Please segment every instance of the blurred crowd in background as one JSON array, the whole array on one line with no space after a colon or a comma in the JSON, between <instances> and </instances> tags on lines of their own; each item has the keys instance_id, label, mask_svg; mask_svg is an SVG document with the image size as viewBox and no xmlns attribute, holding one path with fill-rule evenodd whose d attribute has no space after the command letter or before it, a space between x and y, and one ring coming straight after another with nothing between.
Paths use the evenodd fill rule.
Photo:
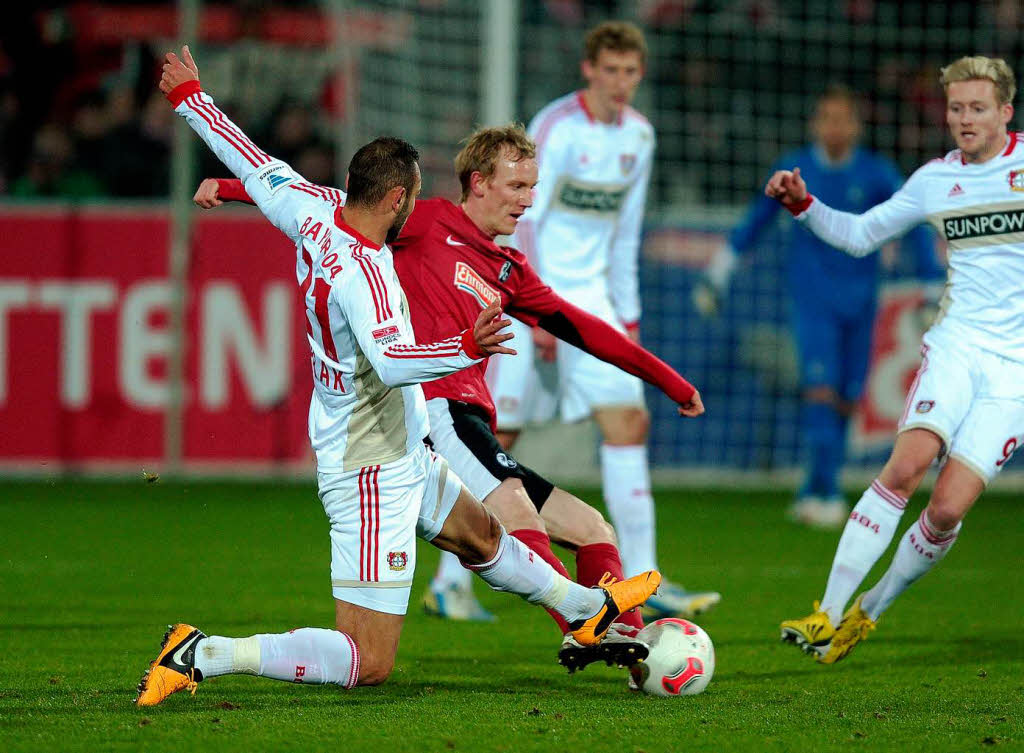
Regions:
<instances>
[{"instance_id":1,"label":"blurred crowd in background","mask_svg":"<svg viewBox=\"0 0 1024 753\"><path fill-rule=\"evenodd\" d=\"M816 94L836 79L865 94L866 143L899 160L906 172L945 150L944 105L936 68L961 53L1001 54L1016 69L1021 59L1024 18L1020 1L927 3L922 0L724 0L718 3L701 0L521 0L520 109L524 120L554 96L577 85L578 48L583 28L616 14L636 20L648 31L651 53L648 80L637 106L649 113L659 135L659 166L651 199L657 204L742 203L779 151L804 141L802 123ZM154 88L164 48L176 40L174 3L114 2L98 3L29 3L6 8L0 32L0 196L23 198L166 197L173 115ZM218 101L265 150L290 162L311 181L337 185L334 130L344 113L344 86L374 88L379 59L389 62L405 52L403 40L366 43L360 74L344 79L326 57L329 3L244 1L204 4L201 62L219 84ZM477 4L463 0L386 0L379 3L352 1L349 8L385 18L361 22L380 36L388 14L425 26L462 15L454 40L476 33ZM434 154L425 143L425 173L450 173L450 146ZM460 130L473 125L475 113L448 107ZM221 170L203 149L203 174ZM476 87L475 72L466 71L466 88ZM445 44L437 54L425 48L417 54L446 57ZM450 89L459 85L454 78L438 84Z\"/></svg>"}]
</instances>

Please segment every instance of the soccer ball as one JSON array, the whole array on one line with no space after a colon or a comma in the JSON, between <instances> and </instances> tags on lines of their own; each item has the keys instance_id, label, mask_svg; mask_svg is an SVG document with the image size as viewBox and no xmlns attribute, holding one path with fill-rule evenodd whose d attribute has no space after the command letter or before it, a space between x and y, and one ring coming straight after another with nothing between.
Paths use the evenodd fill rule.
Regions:
<instances>
[{"instance_id":1,"label":"soccer ball","mask_svg":"<svg viewBox=\"0 0 1024 753\"><path fill-rule=\"evenodd\" d=\"M707 633L697 625L687 620L675 618L664 618L651 623L638 633L637 638L651 646L648 658L630 668L630 687L654 695L669 697L684 695L695 695L703 692L712 679L715 667L715 656L713 644Z\"/></svg>"}]
</instances>

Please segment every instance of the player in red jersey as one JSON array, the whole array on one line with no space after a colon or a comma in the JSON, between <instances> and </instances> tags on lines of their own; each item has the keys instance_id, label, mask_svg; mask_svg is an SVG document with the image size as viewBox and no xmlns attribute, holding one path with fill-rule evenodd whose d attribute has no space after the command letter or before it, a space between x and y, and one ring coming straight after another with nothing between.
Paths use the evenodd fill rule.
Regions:
<instances>
[{"instance_id":1,"label":"player in red jersey","mask_svg":"<svg viewBox=\"0 0 1024 753\"><path fill-rule=\"evenodd\" d=\"M419 340L429 339L434 331L447 331L467 320L472 322L490 302L498 300L504 311L653 384L680 405L679 414L694 417L704 412L699 393L673 369L604 321L566 302L541 281L520 251L494 243L497 236L511 234L530 203L538 175L534 144L520 126L483 129L472 135L454 162L463 188L460 205L438 198L419 201L397 240L393 244L395 267L410 304L413 328ZM473 368L424 385L430 421L430 440L472 491L511 533L565 575L569 574L550 548L553 540L575 551L578 583L587 586L624 578L613 529L597 510L533 472L504 451L495 436L495 409L484 378L484 368ZM594 661L629 664L646 657L648 647L634 637L642 623L637 612L624 615L599 647L582 647L569 636L563 619L553 614L564 636L558 660L572 671ZM246 200L244 192L236 181L205 180L196 195L196 203L208 209L225 199Z\"/></svg>"}]
</instances>

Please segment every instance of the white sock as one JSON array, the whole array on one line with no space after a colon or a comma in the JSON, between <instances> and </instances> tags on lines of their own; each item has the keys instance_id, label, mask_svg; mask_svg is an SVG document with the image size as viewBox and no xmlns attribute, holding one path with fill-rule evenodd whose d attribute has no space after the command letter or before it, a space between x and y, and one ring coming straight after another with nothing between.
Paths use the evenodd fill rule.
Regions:
<instances>
[{"instance_id":1,"label":"white sock","mask_svg":"<svg viewBox=\"0 0 1024 753\"><path fill-rule=\"evenodd\" d=\"M437 571L431 582L431 587L437 590L444 590L453 586L461 586L470 589L472 582L472 572L464 567L458 557L452 553L442 550Z\"/></svg>"},{"instance_id":2,"label":"white sock","mask_svg":"<svg viewBox=\"0 0 1024 753\"><path fill-rule=\"evenodd\" d=\"M589 618L598 611L604 602L604 594L598 589L586 588L563 577L538 555L534 553L516 538L509 536L503 528L496 555L488 562L470 567L494 590L515 593L530 602L557 611L568 622Z\"/></svg>"},{"instance_id":3,"label":"white sock","mask_svg":"<svg viewBox=\"0 0 1024 753\"><path fill-rule=\"evenodd\" d=\"M196 651L196 667L205 678L226 674L246 673L301 684L337 684L349 688L354 687L358 679L359 667L359 652L353 640L346 634L335 630L315 628L300 628L284 634L260 634L247 638L232 639L214 635L199 642Z\"/></svg>"},{"instance_id":4,"label":"white sock","mask_svg":"<svg viewBox=\"0 0 1024 753\"><path fill-rule=\"evenodd\" d=\"M924 510L918 520L906 532L900 542L889 568L878 583L864 595L861 608L875 621L903 591L937 564L946 554L955 542L961 527L959 522L953 529L945 531L936 530Z\"/></svg>"},{"instance_id":5,"label":"white sock","mask_svg":"<svg viewBox=\"0 0 1024 753\"><path fill-rule=\"evenodd\" d=\"M821 606L834 626L838 625L846 605L864 578L891 543L908 500L887 489L876 479L863 494L847 521L836 551Z\"/></svg>"},{"instance_id":6,"label":"white sock","mask_svg":"<svg viewBox=\"0 0 1024 753\"><path fill-rule=\"evenodd\" d=\"M205 678L228 674L259 674L260 648L259 643L255 636L247 638L231 638L213 635L198 642L196 646L195 665Z\"/></svg>"},{"instance_id":7,"label":"white sock","mask_svg":"<svg viewBox=\"0 0 1024 753\"><path fill-rule=\"evenodd\" d=\"M654 503L650 491L650 483L646 445L613 446L603 443L600 450L603 496L618 538L618 546L625 576L630 577L651 569L657 569L656 556Z\"/></svg>"}]
</instances>

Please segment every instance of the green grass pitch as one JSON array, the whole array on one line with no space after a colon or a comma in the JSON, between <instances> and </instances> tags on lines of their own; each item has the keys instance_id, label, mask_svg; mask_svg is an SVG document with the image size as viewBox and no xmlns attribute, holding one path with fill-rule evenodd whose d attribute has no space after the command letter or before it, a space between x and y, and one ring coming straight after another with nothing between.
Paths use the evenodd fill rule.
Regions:
<instances>
[{"instance_id":1,"label":"green grass pitch","mask_svg":"<svg viewBox=\"0 0 1024 753\"><path fill-rule=\"evenodd\" d=\"M424 617L417 601L437 559L431 547L422 546L416 587L393 677L377 688L302 687L250 677L224 677L202 683L194 699L182 692L155 709L132 707L135 685L170 622L189 621L210 632L237 636L332 624L327 525L311 483L114 483L110 482L0 483L0 751L102 750L489 751L820 751L843 750L955 751L1024 749L1024 581L1021 572L1024 519L1019 497L986 494L968 519L958 543L941 565L898 600L873 634L843 663L823 668L777 640L779 620L804 614L821 591L838 535L796 528L783 520L786 493L658 492L660 559L664 573L694 587L713 587L723 592L723 604L699 620L717 644L718 672L706 693L695 698L659 699L628 692L624 672L599 665L570 677L553 661L559 638L545 613L511 596L477 589L500 620L496 626L450 624ZM905 516L900 536L923 504L919 494Z\"/></svg>"}]
</instances>

